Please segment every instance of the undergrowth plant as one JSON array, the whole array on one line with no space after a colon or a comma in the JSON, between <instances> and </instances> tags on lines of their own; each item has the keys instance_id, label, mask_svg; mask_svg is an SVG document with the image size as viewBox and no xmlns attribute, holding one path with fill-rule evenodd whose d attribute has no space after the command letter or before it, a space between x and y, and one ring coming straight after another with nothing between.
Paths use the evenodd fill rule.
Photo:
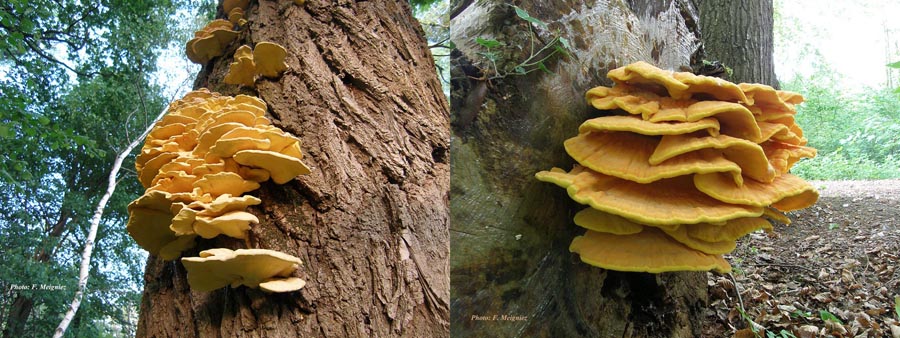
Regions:
<instances>
[{"instance_id":1,"label":"undergrowth plant","mask_svg":"<svg viewBox=\"0 0 900 338\"><path fill-rule=\"evenodd\" d=\"M806 179L836 180L859 179L879 179L900 178L900 125L900 99L893 89L886 88L882 89L869 88L856 92L847 92L841 89L840 82L827 68L808 77L798 77L783 83L785 89L802 93L807 101L798 106L797 124L802 125L810 146L819 150L815 158L802 160L791 171Z\"/></svg>"},{"instance_id":2,"label":"undergrowth plant","mask_svg":"<svg viewBox=\"0 0 900 338\"><path fill-rule=\"evenodd\" d=\"M560 35L558 30L552 34L552 38L549 42L542 44L535 33L534 25L549 31L548 25L542 21L533 17L526 10L514 5L510 5L518 17L528 22L529 48L529 56L510 67L498 67L498 63L503 61L500 48L510 45L508 43L501 41L476 37L475 42L487 50L477 53L489 62L489 72L485 72L487 79L499 79L514 75L525 75L537 70L552 74L550 70L546 67L545 63L557 54L568 55L568 51L571 47L568 40Z\"/></svg>"}]
</instances>

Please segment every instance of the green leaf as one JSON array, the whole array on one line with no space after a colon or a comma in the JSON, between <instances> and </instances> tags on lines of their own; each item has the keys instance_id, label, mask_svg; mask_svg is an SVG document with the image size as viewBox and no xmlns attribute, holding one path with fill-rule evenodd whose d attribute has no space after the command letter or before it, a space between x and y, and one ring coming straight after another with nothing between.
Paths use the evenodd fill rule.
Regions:
<instances>
[{"instance_id":1,"label":"green leaf","mask_svg":"<svg viewBox=\"0 0 900 338\"><path fill-rule=\"evenodd\" d=\"M819 310L820 318L824 321L829 321L829 320L843 325L843 324L836 316L825 310Z\"/></svg>"},{"instance_id":2,"label":"green leaf","mask_svg":"<svg viewBox=\"0 0 900 338\"><path fill-rule=\"evenodd\" d=\"M809 317L813 315L809 312L799 311L801 310L797 310L789 314L792 318L803 317Z\"/></svg>"},{"instance_id":3,"label":"green leaf","mask_svg":"<svg viewBox=\"0 0 900 338\"><path fill-rule=\"evenodd\" d=\"M829 226L829 230L834 230L839 228L839 224L837 223L830 223Z\"/></svg>"},{"instance_id":4,"label":"green leaf","mask_svg":"<svg viewBox=\"0 0 900 338\"><path fill-rule=\"evenodd\" d=\"M548 74L555 74L547 68L543 62L539 62L537 65L538 68Z\"/></svg>"},{"instance_id":5,"label":"green leaf","mask_svg":"<svg viewBox=\"0 0 900 338\"><path fill-rule=\"evenodd\" d=\"M557 45L555 48L556 52L558 52L568 57L571 56L569 52L561 46Z\"/></svg>"},{"instance_id":6,"label":"green leaf","mask_svg":"<svg viewBox=\"0 0 900 338\"><path fill-rule=\"evenodd\" d=\"M559 40L562 45L565 49L571 49L570 43L569 43L568 39L564 38L565 37L560 37Z\"/></svg>"},{"instance_id":7,"label":"green leaf","mask_svg":"<svg viewBox=\"0 0 900 338\"><path fill-rule=\"evenodd\" d=\"M0 125L0 138L8 138L11 136L9 128L7 125Z\"/></svg>"},{"instance_id":8,"label":"green leaf","mask_svg":"<svg viewBox=\"0 0 900 338\"><path fill-rule=\"evenodd\" d=\"M518 66L514 68L514 71L518 74L526 74L526 70L521 66Z\"/></svg>"},{"instance_id":9,"label":"green leaf","mask_svg":"<svg viewBox=\"0 0 900 338\"><path fill-rule=\"evenodd\" d=\"M513 5L512 7L514 8L517 15L518 16L523 19L529 22L542 27L542 28L546 29L548 28L547 24L546 24L538 19L533 17L528 14L528 12L521 8L517 6Z\"/></svg>"},{"instance_id":10,"label":"green leaf","mask_svg":"<svg viewBox=\"0 0 900 338\"><path fill-rule=\"evenodd\" d=\"M480 37L476 37L476 43L489 49L497 47L504 45L503 44L502 42L496 40L492 40L484 39Z\"/></svg>"},{"instance_id":11,"label":"green leaf","mask_svg":"<svg viewBox=\"0 0 900 338\"><path fill-rule=\"evenodd\" d=\"M45 125L49 124L50 120L50 119L44 116L40 116L38 119L38 121L41 125Z\"/></svg>"},{"instance_id":12,"label":"green leaf","mask_svg":"<svg viewBox=\"0 0 900 338\"><path fill-rule=\"evenodd\" d=\"M900 68L900 61L896 61L898 62L895 62L887 64L887 67L896 68Z\"/></svg>"},{"instance_id":13,"label":"green leaf","mask_svg":"<svg viewBox=\"0 0 900 338\"><path fill-rule=\"evenodd\" d=\"M492 62L496 62L498 59L499 58L497 53L495 52L480 52L476 53L484 57L490 61Z\"/></svg>"},{"instance_id":14,"label":"green leaf","mask_svg":"<svg viewBox=\"0 0 900 338\"><path fill-rule=\"evenodd\" d=\"M783 329L778 333L780 334L782 338L797 338L796 336L791 333L791 332L784 329Z\"/></svg>"}]
</instances>

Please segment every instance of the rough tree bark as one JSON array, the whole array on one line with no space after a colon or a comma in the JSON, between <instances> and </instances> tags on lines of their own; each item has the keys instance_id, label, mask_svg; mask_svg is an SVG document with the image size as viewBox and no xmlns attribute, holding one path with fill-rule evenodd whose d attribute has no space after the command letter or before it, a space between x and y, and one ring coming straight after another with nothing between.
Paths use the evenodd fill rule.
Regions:
<instances>
[{"instance_id":1,"label":"rough tree bark","mask_svg":"<svg viewBox=\"0 0 900 338\"><path fill-rule=\"evenodd\" d=\"M298 275L309 283L296 293L270 295L251 288L226 288L207 293L190 291L182 264L149 257L138 332L138 337L282 337L305 336L338 337L445 337L449 331L449 234L449 112L423 32L405 1L307 1L303 7L284 1L253 1L246 13L250 24L240 38L245 45L269 40L287 48L289 71L276 81L262 80L254 91L243 87L242 93L257 94L267 103L273 124L300 137L305 161L314 171L281 186L268 182L252 193L264 202L250 211L260 217L260 224L250 230L252 247L279 250L296 256L305 261ZM236 44L223 56L206 65L194 85L228 94L238 94L237 87L221 84ZM215 247L242 248L240 241L218 238L202 242L185 256L195 256L199 250Z\"/></svg>"},{"instance_id":2,"label":"rough tree bark","mask_svg":"<svg viewBox=\"0 0 900 338\"><path fill-rule=\"evenodd\" d=\"M700 20L701 34L706 60L718 61L733 70L733 75L726 78L733 82L762 83L778 87L774 67L773 4L772 0L697 0L700 11Z\"/></svg>"},{"instance_id":3,"label":"rough tree bark","mask_svg":"<svg viewBox=\"0 0 900 338\"><path fill-rule=\"evenodd\" d=\"M486 51L475 42L476 36L505 42L498 68L527 57L529 28L504 1L456 2L464 8L451 21L452 39L455 44L451 105L452 206L451 211L451 321L453 337L699 337L706 300L706 273L675 273L651 274L610 271L589 266L567 251L573 237L584 232L571 222L575 212L581 209L559 187L533 179L535 172L556 166L568 169L574 164L562 147L564 140L577 134L579 123L600 113L586 105L583 94L592 86L613 84L605 77L606 71L641 59L671 70L687 71L700 46L697 12L691 1L562 0L543 2L514 2L550 26L547 30L535 27L543 41L550 41L549 33L557 31L572 43L571 56L548 65L554 74L540 72L485 81L476 79L485 75L480 70L493 68L477 53Z\"/></svg>"}]
</instances>

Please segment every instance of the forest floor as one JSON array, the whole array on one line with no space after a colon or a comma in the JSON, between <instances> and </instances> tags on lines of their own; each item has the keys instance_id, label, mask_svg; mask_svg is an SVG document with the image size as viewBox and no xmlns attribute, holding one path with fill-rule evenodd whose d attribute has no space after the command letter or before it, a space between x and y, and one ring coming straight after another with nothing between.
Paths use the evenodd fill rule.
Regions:
<instances>
[{"instance_id":1,"label":"forest floor","mask_svg":"<svg viewBox=\"0 0 900 338\"><path fill-rule=\"evenodd\" d=\"M709 304L703 331L705 337L755 337L749 326L758 325L768 330L759 337L900 337L900 252L900 180L875 181L813 181L821 195L817 204L810 208L790 213L792 225L775 225L775 234L754 233L739 242L736 250L726 257L733 265L733 275L709 274Z\"/></svg>"}]
</instances>

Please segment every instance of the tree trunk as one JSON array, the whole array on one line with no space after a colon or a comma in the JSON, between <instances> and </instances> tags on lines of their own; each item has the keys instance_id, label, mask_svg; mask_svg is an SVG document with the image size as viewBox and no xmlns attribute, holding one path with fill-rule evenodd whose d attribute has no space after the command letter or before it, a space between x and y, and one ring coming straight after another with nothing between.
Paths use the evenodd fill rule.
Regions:
<instances>
[{"instance_id":1,"label":"tree trunk","mask_svg":"<svg viewBox=\"0 0 900 338\"><path fill-rule=\"evenodd\" d=\"M308 282L304 289L290 294L266 294L254 288L226 288L207 293L190 291L182 264L149 257L138 332L138 337L309 337L437 337L449 334L449 143L449 112L423 32L405 1L381 0L373 1L308 1L300 7L292 1L254 1L247 11L248 26L241 38L246 45L270 40L287 48L289 69L279 80L260 80L255 91L267 104L273 124L301 138L305 162L314 172L281 186L268 182L252 193L264 202L250 211L259 216L260 224L251 229L251 247L282 251L304 260L299 276ZM221 83L237 43L223 56L206 65L194 85L228 94L237 94L236 87ZM183 255L196 256L198 251L213 247L243 248L241 241L218 238L199 242L197 248Z\"/></svg>"},{"instance_id":2,"label":"tree trunk","mask_svg":"<svg viewBox=\"0 0 900 338\"><path fill-rule=\"evenodd\" d=\"M8 295L15 295L15 300L11 303L9 311L5 319L4 329L2 333L2 338L8 338L21 337L26 331L28 320L35 306L35 302L32 296L18 292L7 290ZM52 257L52 252L47 252L48 244L54 241L58 241L64 232L70 224L75 224L75 220L67 203L63 202L56 222L51 226L46 227L47 236L37 248L31 260L44 264L49 264ZM68 186L73 187L75 178L71 175L67 180Z\"/></svg>"},{"instance_id":3,"label":"tree trunk","mask_svg":"<svg viewBox=\"0 0 900 338\"><path fill-rule=\"evenodd\" d=\"M25 333L27 319L28 319L34 306L34 301L28 296L21 294L17 294L15 299L11 304L7 318L3 335L4 338L15 337L20 337ZM11 294L11 290L7 292Z\"/></svg>"},{"instance_id":4,"label":"tree trunk","mask_svg":"<svg viewBox=\"0 0 900 338\"><path fill-rule=\"evenodd\" d=\"M538 46L551 40L550 34L557 31L571 42L570 56L547 65L554 75L540 72L483 81L494 67L482 56L486 49L476 43L475 38L500 40L498 68L526 59L529 52L528 25L502 0L472 2L451 21L453 42L458 49L453 52L452 124L451 255L451 322L454 337L699 337L706 300L706 273L691 272L654 274L617 272L588 266L567 250L571 240L585 231L572 224L574 213L580 209L561 188L534 180L535 173L555 166L568 169L574 164L562 147L564 140L577 134L578 126L587 118L601 114L587 105L583 95L590 87L613 84L604 76L609 69L644 60L670 70L689 71L692 58L699 48L698 13L690 1L575 1L521 2L518 6L549 25L548 29L532 26L539 34Z\"/></svg>"},{"instance_id":5,"label":"tree trunk","mask_svg":"<svg viewBox=\"0 0 900 338\"><path fill-rule=\"evenodd\" d=\"M734 71L727 79L733 82L762 83L778 87L776 76L774 70L773 4L772 0L697 0L700 11L701 36L707 60L720 62Z\"/></svg>"}]
</instances>

